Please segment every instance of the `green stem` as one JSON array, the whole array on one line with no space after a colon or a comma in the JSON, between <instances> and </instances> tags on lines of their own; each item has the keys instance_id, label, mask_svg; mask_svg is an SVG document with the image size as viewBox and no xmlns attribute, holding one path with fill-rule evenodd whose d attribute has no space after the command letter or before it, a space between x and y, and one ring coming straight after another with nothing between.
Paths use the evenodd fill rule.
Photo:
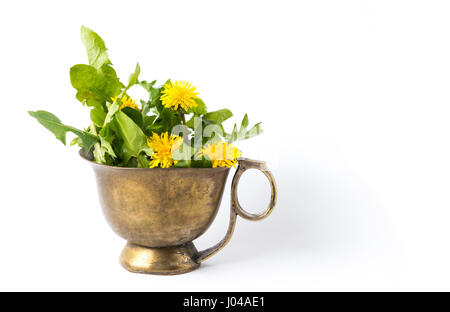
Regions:
<instances>
[{"instance_id":1,"label":"green stem","mask_svg":"<svg viewBox=\"0 0 450 312\"><path fill-rule=\"evenodd\" d=\"M178 109L178 110L180 113L182 120L183 123L186 127L187 125L184 113L183 112L181 109Z\"/></svg>"},{"instance_id":2,"label":"green stem","mask_svg":"<svg viewBox=\"0 0 450 312\"><path fill-rule=\"evenodd\" d=\"M149 164L145 156L141 154L140 155L139 154L137 158L139 166L139 167L144 168L148 168Z\"/></svg>"},{"instance_id":3,"label":"green stem","mask_svg":"<svg viewBox=\"0 0 450 312\"><path fill-rule=\"evenodd\" d=\"M95 124L93 122L91 123L91 127L90 129L93 134L97 136L98 136L98 133L97 133Z\"/></svg>"},{"instance_id":4,"label":"green stem","mask_svg":"<svg viewBox=\"0 0 450 312\"><path fill-rule=\"evenodd\" d=\"M102 157L101 148L100 142L94 144L94 157L96 162L102 164L106 164L106 160ZM98 134L96 130L96 127L94 123L92 123L90 128L90 132L97 136L98 136Z\"/></svg>"}]
</instances>

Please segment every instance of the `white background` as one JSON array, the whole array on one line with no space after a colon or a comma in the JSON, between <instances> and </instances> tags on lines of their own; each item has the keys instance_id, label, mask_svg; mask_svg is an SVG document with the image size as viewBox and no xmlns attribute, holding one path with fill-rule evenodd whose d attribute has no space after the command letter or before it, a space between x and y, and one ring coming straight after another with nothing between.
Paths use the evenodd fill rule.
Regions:
<instances>
[{"instance_id":1,"label":"white background","mask_svg":"<svg viewBox=\"0 0 450 312\"><path fill-rule=\"evenodd\" d=\"M450 22L449 1L78 1L7 1L0 4L1 166L0 208L0 290L58 290L231 291L358 290L450 290L450 150L449 146ZM75 148L65 147L25 112L42 109L53 112L65 123L81 128L89 124L88 110L74 99L75 93L69 82L69 66L88 62L79 35L81 24L90 27L102 36L110 51L110 57L124 82L133 70L136 60L140 62L143 79L164 81L168 78L189 81L195 85L210 109L231 108L238 123L246 111L252 123L263 120L264 134L239 146L246 156L267 161L277 180L279 193L278 205L270 217L260 222L250 222L240 219L230 244L195 272L171 277L132 274L119 267L118 257L125 242L111 231L101 214L93 172L87 163L80 159ZM242 180L240 192L242 205L252 212L264 208L269 198L268 185L261 174L249 172ZM222 238L226 231L229 209L229 185L218 216L212 227L196 242L199 249L208 247ZM134 89L135 98L145 94Z\"/></svg>"}]
</instances>

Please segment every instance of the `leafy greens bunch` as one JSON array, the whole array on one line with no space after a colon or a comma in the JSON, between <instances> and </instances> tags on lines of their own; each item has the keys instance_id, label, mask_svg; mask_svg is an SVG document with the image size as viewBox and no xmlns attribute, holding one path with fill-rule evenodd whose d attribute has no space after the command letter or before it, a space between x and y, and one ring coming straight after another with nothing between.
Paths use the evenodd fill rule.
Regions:
<instances>
[{"instance_id":1,"label":"leafy greens bunch","mask_svg":"<svg viewBox=\"0 0 450 312\"><path fill-rule=\"evenodd\" d=\"M53 133L65 145L68 131L76 135L71 144L80 146L87 156L90 151L96 163L124 167L203 167L234 166L241 152L231 145L237 141L247 139L261 133L261 122L248 129L248 115L244 116L239 128L236 124L230 133L225 132L222 123L234 115L228 108L209 112L193 86L185 82L167 80L163 85L157 86L157 80L149 82L139 79L140 69L139 63L125 85L120 81L108 56L105 44L101 37L89 28L82 26L81 31L81 38L86 50L89 64L77 64L70 69L70 78L72 86L76 89L76 98L90 109L91 124L83 131L64 124L52 113L41 110L28 112L42 125ZM128 90L136 85L145 89L149 95L148 100L140 100L140 106L128 96Z\"/></svg>"}]
</instances>

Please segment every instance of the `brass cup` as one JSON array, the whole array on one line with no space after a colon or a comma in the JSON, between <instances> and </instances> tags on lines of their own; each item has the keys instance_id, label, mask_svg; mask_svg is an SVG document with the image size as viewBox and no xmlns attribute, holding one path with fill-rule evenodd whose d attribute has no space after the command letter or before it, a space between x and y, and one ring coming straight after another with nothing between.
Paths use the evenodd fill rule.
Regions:
<instances>
[{"instance_id":1,"label":"brass cup","mask_svg":"<svg viewBox=\"0 0 450 312\"><path fill-rule=\"evenodd\" d=\"M216 253L226 245L232 236L237 215L249 220L259 220L268 216L276 204L276 186L272 175L263 162L240 158L239 164L233 179L231 191L231 207L229 228L224 239L214 246L199 252L191 242L206 231L213 221L219 208L229 170L229 168L151 168L125 168L102 165L89 160L95 172L101 206L107 222L117 234L128 241L120 257L120 262L124 268L132 272L167 275L186 273L199 267L201 262ZM248 213L241 208L237 196L237 187L241 173L250 168L260 169L269 179L271 187L271 199L268 208L261 214L257 215ZM84 153L80 151L80 155L85 159Z\"/></svg>"}]
</instances>

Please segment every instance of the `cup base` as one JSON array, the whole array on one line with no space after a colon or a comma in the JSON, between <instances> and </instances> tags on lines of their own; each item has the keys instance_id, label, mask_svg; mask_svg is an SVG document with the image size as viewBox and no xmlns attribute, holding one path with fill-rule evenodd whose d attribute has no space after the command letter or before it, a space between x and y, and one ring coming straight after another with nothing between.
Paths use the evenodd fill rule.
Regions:
<instances>
[{"instance_id":1,"label":"cup base","mask_svg":"<svg viewBox=\"0 0 450 312\"><path fill-rule=\"evenodd\" d=\"M173 275L185 273L195 270L200 266L200 263L195 262L194 259L198 252L192 241L181 246L155 248L147 247L129 243L125 246L120 257L120 262L123 267L130 272L161 275Z\"/></svg>"}]
</instances>

